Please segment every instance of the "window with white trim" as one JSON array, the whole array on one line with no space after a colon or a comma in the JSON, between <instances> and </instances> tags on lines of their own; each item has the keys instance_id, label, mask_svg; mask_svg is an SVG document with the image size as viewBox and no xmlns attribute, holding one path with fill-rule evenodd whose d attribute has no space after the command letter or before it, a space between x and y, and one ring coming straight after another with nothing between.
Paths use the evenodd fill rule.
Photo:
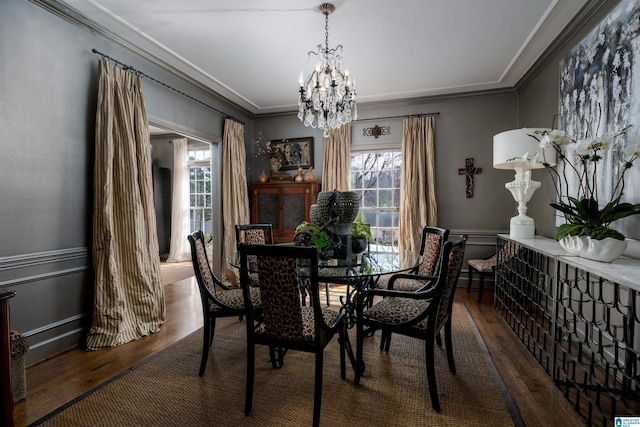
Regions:
<instances>
[{"instance_id":1,"label":"window with white trim","mask_svg":"<svg viewBox=\"0 0 640 427\"><path fill-rule=\"evenodd\" d=\"M211 152L209 146L203 147L197 146L192 148L191 145L188 150L189 182L190 204L190 224L191 232L202 230L206 236L212 233L212 202L211 187L212 183L211 176Z\"/></svg>"},{"instance_id":2,"label":"window with white trim","mask_svg":"<svg viewBox=\"0 0 640 427\"><path fill-rule=\"evenodd\" d=\"M402 159L402 151L364 151L352 153L351 158L351 190L357 192L360 197L360 211L365 222L370 224L373 238L373 244L385 246L398 247L399 202L400 196L400 178Z\"/></svg>"}]
</instances>

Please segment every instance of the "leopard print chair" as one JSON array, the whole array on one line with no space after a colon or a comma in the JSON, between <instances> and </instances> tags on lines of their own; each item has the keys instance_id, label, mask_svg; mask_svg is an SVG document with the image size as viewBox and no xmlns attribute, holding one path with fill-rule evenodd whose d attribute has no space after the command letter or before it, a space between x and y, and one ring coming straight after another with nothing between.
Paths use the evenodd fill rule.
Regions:
<instances>
[{"instance_id":1,"label":"leopard print chair","mask_svg":"<svg viewBox=\"0 0 640 427\"><path fill-rule=\"evenodd\" d=\"M236 243L237 247L240 243L255 244L273 244L274 242L272 224L266 223L259 224L244 224L235 226L236 238Z\"/></svg>"},{"instance_id":2,"label":"leopard print chair","mask_svg":"<svg viewBox=\"0 0 640 427\"><path fill-rule=\"evenodd\" d=\"M422 233L421 245L419 251L423 258L421 265L413 273L419 276L433 276L438 270L441 260L441 256L443 245L448 240L449 230L437 227L424 226ZM398 279L394 282L393 289L401 291L415 291L421 288L426 284L425 280L413 278ZM375 287L379 289L389 289L389 277L382 276L378 281Z\"/></svg>"},{"instance_id":3,"label":"leopard print chair","mask_svg":"<svg viewBox=\"0 0 640 427\"><path fill-rule=\"evenodd\" d=\"M214 337L216 319L221 317L242 316L246 313L243 294L241 289L233 289L227 286L217 278L211 269L205 247L205 241L203 232L199 230L187 236L190 243L194 271L201 297L203 310L204 328L202 354L199 375L203 377L205 370L209 352ZM261 307L260 294L257 289L253 289L250 294L255 307Z\"/></svg>"},{"instance_id":4,"label":"leopard print chair","mask_svg":"<svg viewBox=\"0 0 640 427\"><path fill-rule=\"evenodd\" d=\"M236 245L238 248L240 243L253 244L274 244L272 224L266 223L259 223L257 224L244 224L235 226L236 238ZM256 272L252 272L250 276L254 285L258 285L259 279L258 275Z\"/></svg>"},{"instance_id":5,"label":"leopard print chair","mask_svg":"<svg viewBox=\"0 0 640 427\"><path fill-rule=\"evenodd\" d=\"M397 291L393 286L396 280L411 278L410 274L394 274L389 281L389 289L364 289L357 297L356 327L357 333L356 353L357 367L354 381L357 385L364 370L363 351L363 338L377 329L382 329L381 351L388 351L392 332L420 339L425 341L428 386L433 409L440 413L440 405L436 385L434 358L434 342L441 346L441 342L437 337L442 329L444 332L449 369L452 374L456 372L452 349L451 330L451 318L454 296L463 261L467 236L463 235L458 240L445 242L442 252L442 259L447 261L441 263L435 277L417 277L428 282L423 289L415 292ZM384 297L370 308L365 302L375 296Z\"/></svg>"},{"instance_id":6,"label":"leopard print chair","mask_svg":"<svg viewBox=\"0 0 640 427\"><path fill-rule=\"evenodd\" d=\"M321 308L319 294L317 250L312 247L254 245L240 244L240 281L244 294L247 307L247 378L245 402L245 414L249 414L252 408L255 361L255 344L269 345L273 368L282 367L284 356L287 350L296 350L314 353L316 356L313 422L314 427L319 425L322 390L323 350L335 334L339 335L341 376L345 380L345 340L348 339L344 315L329 308ZM250 268L256 269L260 277L259 287L263 310L253 311L250 290L255 289L250 278ZM311 297L309 307L302 304L300 281L305 284Z\"/></svg>"}]
</instances>

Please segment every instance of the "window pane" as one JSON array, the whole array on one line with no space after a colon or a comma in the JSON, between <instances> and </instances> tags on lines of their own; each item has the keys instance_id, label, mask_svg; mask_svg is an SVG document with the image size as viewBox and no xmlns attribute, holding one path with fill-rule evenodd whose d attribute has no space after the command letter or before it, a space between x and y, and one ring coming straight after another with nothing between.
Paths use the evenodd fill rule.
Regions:
<instances>
[{"instance_id":1,"label":"window pane","mask_svg":"<svg viewBox=\"0 0 640 427\"><path fill-rule=\"evenodd\" d=\"M363 206L366 207L371 207L376 208L377 206L377 192L374 190L365 190L364 194L363 203L364 201Z\"/></svg>"},{"instance_id":2,"label":"window pane","mask_svg":"<svg viewBox=\"0 0 640 427\"><path fill-rule=\"evenodd\" d=\"M392 198L393 194L392 190L382 190L382 189L378 191L378 207L393 207L393 203Z\"/></svg>"}]
</instances>

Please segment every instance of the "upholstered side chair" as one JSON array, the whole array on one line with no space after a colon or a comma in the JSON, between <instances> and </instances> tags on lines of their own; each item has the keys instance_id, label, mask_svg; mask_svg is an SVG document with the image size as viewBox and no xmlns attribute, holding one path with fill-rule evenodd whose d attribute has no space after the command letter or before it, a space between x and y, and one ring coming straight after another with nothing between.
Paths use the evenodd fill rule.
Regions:
<instances>
[{"instance_id":1,"label":"upholstered side chair","mask_svg":"<svg viewBox=\"0 0 640 427\"><path fill-rule=\"evenodd\" d=\"M432 276L437 272L442 258L442 249L448 238L450 230L431 226L425 226L422 231L421 245L419 249L419 254L424 258L419 267L410 273L417 275L414 277L394 280L393 289L401 291L414 291L419 289L426 284L425 280L418 278L417 276L423 277ZM381 289L389 289L389 277L381 277L376 284L376 288Z\"/></svg>"},{"instance_id":2,"label":"upholstered side chair","mask_svg":"<svg viewBox=\"0 0 640 427\"><path fill-rule=\"evenodd\" d=\"M481 259L472 259L468 260L468 275L467 292L470 292L473 279L473 273L475 272L479 274L479 290L477 302L481 303L484 290L484 280L486 275L495 275L497 260L497 253L487 258Z\"/></svg>"},{"instance_id":3,"label":"upholstered side chair","mask_svg":"<svg viewBox=\"0 0 640 427\"><path fill-rule=\"evenodd\" d=\"M272 364L275 356L279 367L283 367L283 359L287 350L298 350L315 354L315 374L313 426L319 426L322 391L323 357L324 350L335 334L339 335L341 377L345 379L345 341L347 337L346 324L343 314L328 308L321 308L318 283L318 260L316 248L293 246L276 246L240 244L240 282L244 293L247 310L247 377L245 403L245 412L247 416L252 410L255 362L255 347L259 344L269 346ZM259 289L261 294L262 310L255 311L250 292L253 288L249 268L257 269L260 278ZM302 279L312 296L310 306L302 305L301 289L299 284Z\"/></svg>"},{"instance_id":4,"label":"upholstered side chair","mask_svg":"<svg viewBox=\"0 0 640 427\"><path fill-rule=\"evenodd\" d=\"M187 236L191 247L192 260L195 276L197 281L202 303L204 325L203 330L203 345L199 375L203 376L205 371L210 348L212 344L215 330L216 319L221 317L240 316L245 315L245 307L243 294L241 289L231 289L218 279L211 269L206 251L205 241L203 232L199 230ZM251 289L250 294L254 307L261 307L260 294L258 289Z\"/></svg>"},{"instance_id":5,"label":"upholstered side chair","mask_svg":"<svg viewBox=\"0 0 640 427\"><path fill-rule=\"evenodd\" d=\"M236 243L237 247L240 243L255 244L274 244L272 224L266 223L259 223L257 224L243 224L235 226L236 238Z\"/></svg>"},{"instance_id":6,"label":"upholstered side chair","mask_svg":"<svg viewBox=\"0 0 640 427\"><path fill-rule=\"evenodd\" d=\"M390 340L391 333L397 333L425 341L427 381L433 409L440 413L440 404L437 392L434 358L434 342L442 343L435 340L440 331L444 330L447 358L450 372L454 375L456 371L453 353L451 330L451 316L455 291L463 261L467 236L463 235L458 240L445 242L442 252L442 261L435 276L425 276L426 285L418 291L410 292L394 290L394 281L402 279L411 278L409 274L395 274L389 280L389 289L369 289L362 292L356 299L357 333L356 353L357 365L354 383L358 384L364 369L363 352L363 342L365 337L378 328L383 331L382 338ZM379 302L368 308L367 301L374 296L383 297ZM387 351L389 342L381 343L381 350Z\"/></svg>"}]
</instances>

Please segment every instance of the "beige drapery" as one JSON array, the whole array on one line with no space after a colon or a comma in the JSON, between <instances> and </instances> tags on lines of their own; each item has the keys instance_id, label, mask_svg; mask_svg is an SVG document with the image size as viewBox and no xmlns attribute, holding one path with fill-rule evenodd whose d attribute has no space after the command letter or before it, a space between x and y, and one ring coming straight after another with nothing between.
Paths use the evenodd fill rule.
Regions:
<instances>
[{"instance_id":1,"label":"beige drapery","mask_svg":"<svg viewBox=\"0 0 640 427\"><path fill-rule=\"evenodd\" d=\"M324 138L323 147L322 187L324 191L332 191L335 189L342 191L350 191L351 145L351 124L347 123L336 129L329 129L329 138Z\"/></svg>"},{"instance_id":2,"label":"beige drapery","mask_svg":"<svg viewBox=\"0 0 640 427\"><path fill-rule=\"evenodd\" d=\"M153 201L150 142L147 118L142 91L142 81L140 77L111 65L105 59L99 62L99 85L95 143L93 243L92 251L95 274L95 289L93 323L87 339L87 348L91 350L122 344L158 331L165 318L164 294L161 277L154 205Z\"/></svg>"},{"instance_id":3,"label":"beige drapery","mask_svg":"<svg viewBox=\"0 0 640 427\"><path fill-rule=\"evenodd\" d=\"M435 193L435 162L434 133L435 121L434 117L411 117L403 119L403 129L402 150L403 160L401 170L400 202L399 215L399 247L415 251L419 250L422 230L425 225L434 226L437 222L437 207Z\"/></svg>"},{"instance_id":4,"label":"beige drapery","mask_svg":"<svg viewBox=\"0 0 640 427\"><path fill-rule=\"evenodd\" d=\"M244 142L244 126L240 123L231 119L226 119L225 123L222 149L223 153L222 158L223 162L222 169L222 206L223 228L222 265L222 280L228 283L236 283L238 278L238 272L226 262L229 256L236 251L235 224L246 224L250 222L249 213L248 190L246 175L246 152Z\"/></svg>"},{"instance_id":5,"label":"beige drapery","mask_svg":"<svg viewBox=\"0 0 640 427\"><path fill-rule=\"evenodd\" d=\"M188 153L188 142L187 138L180 138L172 140L174 155L174 163L172 183L172 196L170 252L166 262L169 263L189 261L191 258L191 253L187 237L190 232L190 211L189 176Z\"/></svg>"}]
</instances>

